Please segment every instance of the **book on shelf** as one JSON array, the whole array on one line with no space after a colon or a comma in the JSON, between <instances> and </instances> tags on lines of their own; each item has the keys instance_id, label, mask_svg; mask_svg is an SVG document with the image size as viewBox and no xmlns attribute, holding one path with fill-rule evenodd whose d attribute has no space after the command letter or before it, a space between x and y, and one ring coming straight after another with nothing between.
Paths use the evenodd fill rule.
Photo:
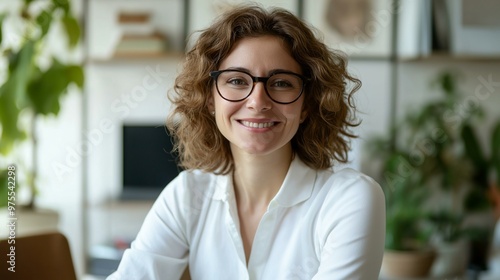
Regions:
<instances>
[{"instance_id":1,"label":"book on shelf","mask_svg":"<svg viewBox=\"0 0 500 280\"><path fill-rule=\"evenodd\" d=\"M115 48L114 57L152 56L163 55L169 50L169 41L167 35L157 31L155 27L151 22L151 15L149 12L129 11L119 13L117 20L122 36Z\"/></svg>"},{"instance_id":2,"label":"book on shelf","mask_svg":"<svg viewBox=\"0 0 500 280\"><path fill-rule=\"evenodd\" d=\"M158 33L154 33L150 35L123 35L120 41L115 49L115 56L137 55L158 55L166 53L168 50L168 41L166 36L162 34Z\"/></svg>"},{"instance_id":3,"label":"book on shelf","mask_svg":"<svg viewBox=\"0 0 500 280\"><path fill-rule=\"evenodd\" d=\"M131 12L123 11L119 13L118 17L118 21L120 24L127 23L147 23L150 21L151 15L149 12Z\"/></svg>"},{"instance_id":4,"label":"book on shelf","mask_svg":"<svg viewBox=\"0 0 500 280\"><path fill-rule=\"evenodd\" d=\"M422 0L420 1L402 1L400 8L399 6L400 12L398 19L398 46L397 53L400 58L412 58L430 55L432 48L432 6L430 0Z\"/></svg>"},{"instance_id":5,"label":"book on shelf","mask_svg":"<svg viewBox=\"0 0 500 280\"><path fill-rule=\"evenodd\" d=\"M123 34L130 35L147 35L152 34L155 30L154 26L151 23L151 14L147 12L120 12L117 21L121 30Z\"/></svg>"}]
</instances>

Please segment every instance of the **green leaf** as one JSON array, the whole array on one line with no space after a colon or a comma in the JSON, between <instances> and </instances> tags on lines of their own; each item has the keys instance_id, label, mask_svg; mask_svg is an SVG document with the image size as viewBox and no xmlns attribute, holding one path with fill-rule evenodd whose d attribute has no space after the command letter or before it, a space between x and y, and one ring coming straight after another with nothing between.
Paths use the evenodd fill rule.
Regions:
<instances>
[{"instance_id":1,"label":"green leaf","mask_svg":"<svg viewBox=\"0 0 500 280\"><path fill-rule=\"evenodd\" d=\"M35 42L31 40L28 40L18 53L17 57L13 60L9 66L11 70L11 77L15 82L13 92L17 104L21 109L26 106L27 94L27 87L30 79L33 72L34 66L34 56Z\"/></svg>"},{"instance_id":2,"label":"green leaf","mask_svg":"<svg viewBox=\"0 0 500 280\"><path fill-rule=\"evenodd\" d=\"M39 37L44 37L48 32L50 28L52 20L52 15L46 11L43 11L37 16L36 21L39 26L40 26L41 30L41 36Z\"/></svg>"},{"instance_id":3,"label":"green leaf","mask_svg":"<svg viewBox=\"0 0 500 280\"><path fill-rule=\"evenodd\" d=\"M5 155L11 150L15 142L23 138L25 134L18 128L18 116L21 110L27 106L27 86L33 72L34 41L27 41L17 53L13 53L9 59L9 74L5 82L0 88L0 119L2 127L2 131L0 147L0 153Z\"/></svg>"},{"instance_id":4,"label":"green leaf","mask_svg":"<svg viewBox=\"0 0 500 280\"><path fill-rule=\"evenodd\" d=\"M21 138L22 134L17 125L18 119L18 115L20 110L16 104L15 100L14 89L16 82L12 79L8 79L0 88L0 122L2 129L2 133L0 139L0 154L7 155L11 151L15 141Z\"/></svg>"},{"instance_id":5,"label":"green leaf","mask_svg":"<svg viewBox=\"0 0 500 280\"><path fill-rule=\"evenodd\" d=\"M476 212L483 211L489 209L490 205L490 203L486 195L486 193L477 188L473 188L467 195L464 201L464 206L467 211L472 212Z\"/></svg>"},{"instance_id":6,"label":"green leaf","mask_svg":"<svg viewBox=\"0 0 500 280\"><path fill-rule=\"evenodd\" d=\"M78 65L69 65L66 70L70 83L74 83L75 84L81 89L83 88L84 84L84 72L82 67Z\"/></svg>"},{"instance_id":7,"label":"green leaf","mask_svg":"<svg viewBox=\"0 0 500 280\"><path fill-rule=\"evenodd\" d=\"M457 91L456 82L459 77L458 73L450 71L449 71L439 74L435 81L434 79L433 84L439 86L439 87L444 93L447 98L451 98L456 96L457 95Z\"/></svg>"},{"instance_id":8,"label":"green leaf","mask_svg":"<svg viewBox=\"0 0 500 280\"><path fill-rule=\"evenodd\" d=\"M493 131L491 142L491 149L492 155L491 159L492 167L496 175L497 185L500 185L500 121L498 121L495 125Z\"/></svg>"},{"instance_id":9,"label":"green leaf","mask_svg":"<svg viewBox=\"0 0 500 280\"><path fill-rule=\"evenodd\" d=\"M8 170L3 168L1 168L0 171L0 208L7 206L8 198L8 178L7 173L8 175Z\"/></svg>"},{"instance_id":10,"label":"green leaf","mask_svg":"<svg viewBox=\"0 0 500 280\"><path fill-rule=\"evenodd\" d=\"M68 14L70 10L70 4L69 0L52 0L53 4L56 8L61 8L66 13L64 14Z\"/></svg>"},{"instance_id":11,"label":"green leaf","mask_svg":"<svg viewBox=\"0 0 500 280\"><path fill-rule=\"evenodd\" d=\"M482 150L478 140L470 124L466 124L462 129L461 134L465 149L466 154L471 160L474 165L475 171L474 179L477 185L482 187L487 188L488 161L485 157Z\"/></svg>"},{"instance_id":12,"label":"green leaf","mask_svg":"<svg viewBox=\"0 0 500 280\"><path fill-rule=\"evenodd\" d=\"M80 38L81 30L80 32L80 27L78 21L74 17L70 15L67 15L62 18L63 25L69 40L69 45L72 49L73 48L78 44Z\"/></svg>"},{"instance_id":13,"label":"green leaf","mask_svg":"<svg viewBox=\"0 0 500 280\"><path fill-rule=\"evenodd\" d=\"M59 99L61 95L63 95L68 85L68 81L64 66L58 62L54 62L50 68L43 72L32 81L28 89L28 95L34 108L36 114L40 114L44 115L51 114L58 115L60 108Z\"/></svg>"},{"instance_id":14,"label":"green leaf","mask_svg":"<svg viewBox=\"0 0 500 280\"><path fill-rule=\"evenodd\" d=\"M31 83L28 90L28 94L36 113L44 115L51 114L58 115L60 108L60 98L67 93L67 90L70 84L75 84L81 88L83 85L83 69L77 65L71 65L67 66L62 64L55 60L51 67L34 78Z\"/></svg>"},{"instance_id":15,"label":"green leaf","mask_svg":"<svg viewBox=\"0 0 500 280\"><path fill-rule=\"evenodd\" d=\"M467 155L472 161L477 168L485 168L487 165L487 161L484 155L476 135L470 124L466 124L462 129L462 140L464 141L465 151Z\"/></svg>"},{"instance_id":16,"label":"green leaf","mask_svg":"<svg viewBox=\"0 0 500 280\"><path fill-rule=\"evenodd\" d=\"M26 138L25 132L18 128L18 116L20 112L19 108L15 104L14 100L12 100L13 96L11 95L3 94L10 86L5 84L0 89L0 124L2 128L2 133L0 137L0 154L5 155L9 154L13 147L15 142Z\"/></svg>"}]
</instances>

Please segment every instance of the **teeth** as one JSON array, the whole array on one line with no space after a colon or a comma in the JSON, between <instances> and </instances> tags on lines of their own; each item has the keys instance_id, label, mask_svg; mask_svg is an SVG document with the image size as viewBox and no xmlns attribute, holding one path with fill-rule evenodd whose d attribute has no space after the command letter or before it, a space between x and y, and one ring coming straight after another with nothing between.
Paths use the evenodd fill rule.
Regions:
<instances>
[{"instance_id":1,"label":"teeth","mask_svg":"<svg viewBox=\"0 0 500 280\"><path fill-rule=\"evenodd\" d=\"M247 121L241 121L241 123L245 126L253 128L265 128L270 127L274 125L274 122L260 123L251 122Z\"/></svg>"}]
</instances>

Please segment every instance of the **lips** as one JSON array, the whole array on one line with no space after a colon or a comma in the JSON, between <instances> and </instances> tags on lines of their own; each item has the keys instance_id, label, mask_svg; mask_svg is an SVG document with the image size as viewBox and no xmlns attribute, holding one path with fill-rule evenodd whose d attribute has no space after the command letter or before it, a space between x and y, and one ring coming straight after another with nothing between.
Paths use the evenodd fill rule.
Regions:
<instances>
[{"instance_id":1,"label":"lips","mask_svg":"<svg viewBox=\"0 0 500 280\"><path fill-rule=\"evenodd\" d=\"M273 126L277 123L275 122L255 122L242 120L240 121L239 121L243 126L251 128L268 128Z\"/></svg>"}]
</instances>

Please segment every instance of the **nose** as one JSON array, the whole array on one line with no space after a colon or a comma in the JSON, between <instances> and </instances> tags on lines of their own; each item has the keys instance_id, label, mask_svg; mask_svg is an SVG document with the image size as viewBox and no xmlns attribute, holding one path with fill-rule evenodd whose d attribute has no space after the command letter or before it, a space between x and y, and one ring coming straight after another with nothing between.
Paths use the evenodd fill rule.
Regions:
<instances>
[{"instance_id":1,"label":"nose","mask_svg":"<svg viewBox=\"0 0 500 280\"><path fill-rule=\"evenodd\" d=\"M272 105L272 101L267 94L265 89L265 85L264 82L256 82L252 91L250 95L247 100L246 104L247 108L256 110L257 111L265 111L271 109Z\"/></svg>"}]
</instances>

